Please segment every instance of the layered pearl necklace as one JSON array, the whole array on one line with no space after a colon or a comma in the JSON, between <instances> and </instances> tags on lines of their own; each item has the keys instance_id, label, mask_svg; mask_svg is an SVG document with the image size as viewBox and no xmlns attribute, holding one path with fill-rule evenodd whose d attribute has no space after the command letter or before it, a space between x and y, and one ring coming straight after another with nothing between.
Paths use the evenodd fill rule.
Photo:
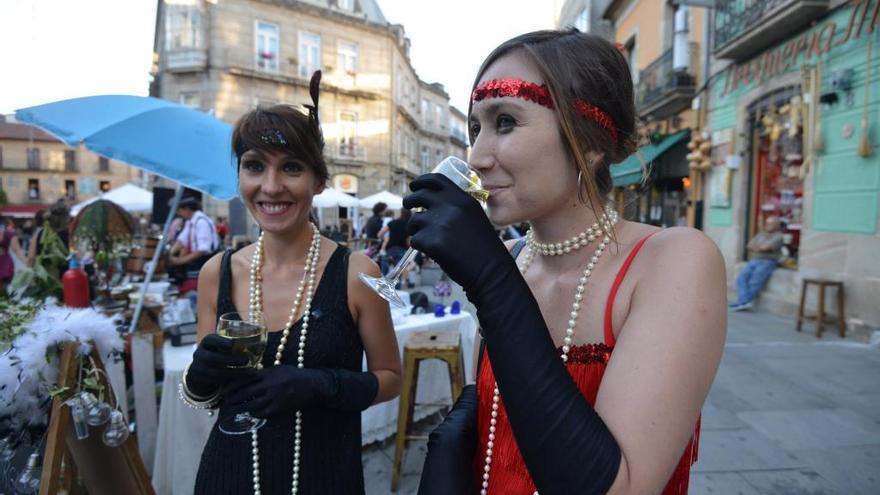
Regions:
<instances>
[{"instance_id":1,"label":"layered pearl necklace","mask_svg":"<svg viewBox=\"0 0 880 495\"><path fill-rule=\"evenodd\" d=\"M540 244L534 238L533 231L529 231L527 239L528 250L520 271L524 275L528 269L536 251L541 254L555 255L569 253L589 244L580 241L582 235L586 239L594 240L601 233L602 239L579 279L576 289L563 342L561 360L566 364L573 340L573 336L586 285L599 258L605 250L611 238L607 235L618 221L618 214L609 205L602 220L601 231L599 223L595 223L586 231L573 238L579 245L574 249L572 240L554 244ZM494 385L490 424L483 471L484 471L480 495L487 495L500 399L500 392L496 381ZM553 246L547 253L543 252L542 247ZM563 246L561 253L556 246ZM533 495L539 495L537 489Z\"/></svg>"},{"instance_id":2,"label":"layered pearl necklace","mask_svg":"<svg viewBox=\"0 0 880 495\"><path fill-rule=\"evenodd\" d=\"M320 254L321 236L319 230L311 223L312 229L312 239L306 258L303 277L298 287L292 307L275 354L274 366L280 365L283 353L302 300L303 314L297 354L297 368L304 368L304 354L308 328L310 309L314 290L316 270ZM261 273L263 257L263 235L261 234L257 242L252 257L250 271L249 302L250 316L262 314L262 277ZM291 493L296 495L298 491L299 470L301 451L302 412L297 410L295 414L293 471ZM251 436L254 495L261 495L258 437L257 430L252 430Z\"/></svg>"}]
</instances>

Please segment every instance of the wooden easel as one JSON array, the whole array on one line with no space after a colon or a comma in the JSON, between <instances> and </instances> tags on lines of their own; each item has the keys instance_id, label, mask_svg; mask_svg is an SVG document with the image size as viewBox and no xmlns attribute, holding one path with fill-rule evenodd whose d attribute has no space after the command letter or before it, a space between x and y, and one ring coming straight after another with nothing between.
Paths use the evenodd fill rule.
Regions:
<instances>
[{"instance_id":1,"label":"wooden easel","mask_svg":"<svg viewBox=\"0 0 880 495\"><path fill-rule=\"evenodd\" d=\"M121 447L107 447L99 438L103 427L92 427L88 439L78 440L72 427L69 407L65 406L64 402L69 394L61 394L53 399L40 484L40 495L53 495L63 489L72 495L86 493L93 495L111 494L154 495L154 491L139 453L134 436L130 436ZM58 386L75 388L77 381L79 343L65 344L60 356ZM91 356L97 368L105 371L98 352L93 346ZM107 394L114 393L104 374L98 374ZM81 478L82 486L78 483Z\"/></svg>"}]
</instances>

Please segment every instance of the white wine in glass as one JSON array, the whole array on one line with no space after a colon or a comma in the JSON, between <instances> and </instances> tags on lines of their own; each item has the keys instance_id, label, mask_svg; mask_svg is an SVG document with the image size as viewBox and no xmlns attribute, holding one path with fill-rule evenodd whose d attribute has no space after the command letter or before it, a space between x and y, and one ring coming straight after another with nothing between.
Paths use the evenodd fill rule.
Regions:
<instances>
[{"instance_id":1,"label":"white wine in glass","mask_svg":"<svg viewBox=\"0 0 880 495\"><path fill-rule=\"evenodd\" d=\"M466 192L479 202L484 203L489 199L489 192L482 188L479 177L472 171L466 162L454 156L448 156L431 171L445 176L457 186ZM397 307L404 307L405 304L396 291L396 286L403 271L415 257L419 253L414 248L409 248L394 268L383 277L375 277L359 272L359 279L391 304Z\"/></svg>"},{"instance_id":2,"label":"white wine in glass","mask_svg":"<svg viewBox=\"0 0 880 495\"><path fill-rule=\"evenodd\" d=\"M248 360L247 364L234 368L257 368L261 360L267 344L268 334L267 326L261 313L247 315L233 312L221 315L218 321L216 331L217 335L230 340L232 344L232 353L245 356ZM240 412L225 418L221 418L219 428L222 433L233 435L240 435L252 432L265 424L265 420L251 416L248 412Z\"/></svg>"}]
</instances>

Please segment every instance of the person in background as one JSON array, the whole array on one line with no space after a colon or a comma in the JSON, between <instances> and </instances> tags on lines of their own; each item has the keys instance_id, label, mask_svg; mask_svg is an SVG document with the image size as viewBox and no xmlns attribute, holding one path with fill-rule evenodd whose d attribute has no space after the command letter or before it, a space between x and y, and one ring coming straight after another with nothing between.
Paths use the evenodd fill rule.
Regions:
<instances>
[{"instance_id":1,"label":"person in background","mask_svg":"<svg viewBox=\"0 0 880 495\"><path fill-rule=\"evenodd\" d=\"M15 272L16 264L13 256L17 257L20 263L24 263L27 256L23 253L19 243L15 228L10 219L0 218L0 291L3 291L12 279Z\"/></svg>"},{"instance_id":2,"label":"person in background","mask_svg":"<svg viewBox=\"0 0 880 495\"><path fill-rule=\"evenodd\" d=\"M377 244L377 241L379 232L383 226L383 214L387 208L387 204L382 202L377 202L372 209L373 214L366 222L364 229L364 233L369 245Z\"/></svg>"},{"instance_id":3,"label":"person in background","mask_svg":"<svg viewBox=\"0 0 880 495\"><path fill-rule=\"evenodd\" d=\"M765 286L776 267L782 254L783 240L779 219L774 216L768 216L764 223L764 230L755 235L747 244L747 250L749 254L749 260L737 278L737 301L729 306L732 311L744 311L753 307L753 303Z\"/></svg>"},{"instance_id":4,"label":"person in background","mask_svg":"<svg viewBox=\"0 0 880 495\"><path fill-rule=\"evenodd\" d=\"M216 227L216 232L219 238L220 243L223 247L228 245L227 241L229 232L229 228L225 217L221 216L217 218Z\"/></svg>"},{"instance_id":5,"label":"person in background","mask_svg":"<svg viewBox=\"0 0 880 495\"><path fill-rule=\"evenodd\" d=\"M29 218L24 220L23 224L20 231L20 244L23 252L28 254L29 250L30 241L35 231L35 223L34 219ZM23 257L23 261L26 261L27 256Z\"/></svg>"},{"instance_id":6,"label":"person in background","mask_svg":"<svg viewBox=\"0 0 880 495\"><path fill-rule=\"evenodd\" d=\"M170 252L169 264L178 267L185 267L185 278L179 288L181 294L198 289L198 275L201 268L220 247L213 221L201 211L201 205L197 198L191 197L184 197L180 201L177 211L177 215L184 219L185 223Z\"/></svg>"},{"instance_id":7,"label":"person in background","mask_svg":"<svg viewBox=\"0 0 880 495\"><path fill-rule=\"evenodd\" d=\"M406 209L401 209L399 217L391 221L380 230L379 236L382 240L380 251L380 258L382 262L380 266L384 275L400 260L409 246L408 236L406 230L407 223L411 215L410 210ZM406 280L407 271L405 271L400 279Z\"/></svg>"},{"instance_id":8,"label":"person in background","mask_svg":"<svg viewBox=\"0 0 880 495\"><path fill-rule=\"evenodd\" d=\"M26 259L26 266L33 267L37 256L39 243L44 226L45 218L48 212L48 211L44 209L39 211L35 214L33 231L29 240Z\"/></svg>"}]
</instances>

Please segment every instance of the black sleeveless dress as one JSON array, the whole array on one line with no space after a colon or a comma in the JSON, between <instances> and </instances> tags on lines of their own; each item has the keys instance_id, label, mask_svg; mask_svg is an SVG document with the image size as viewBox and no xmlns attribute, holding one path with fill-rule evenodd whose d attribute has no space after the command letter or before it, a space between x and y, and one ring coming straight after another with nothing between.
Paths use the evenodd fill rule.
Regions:
<instances>
[{"instance_id":1,"label":"black sleeveless dress","mask_svg":"<svg viewBox=\"0 0 880 495\"><path fill-rule=\"evenodd\" d=\"M314 408L303 412L302 442L298 493L303 495L364 494L364 485L361 452L361 416L359 412L347 412L323 408ZM355 323L348 308L347 280L349 249L339 246L332 255L318 284L313 297L305 360L306 367L342 368L361 372L364 349ZM221 432L215 423L202 455L194 490L195 494L242 494L253 493L251 449L251 435L228 435ZM260 477L262 494L290 494L293 464L294 414L292 410L288 417L270 419L259 431ZM230 298L231 278L231 251L227 251L222 258L217 305L217 315L237 311ZM262 361L265 367L272 366L281 331L270 332ZM296 346L287 345L283 353L282 364L296 366ZM301 324L301 319L291 329L290 342L297 342Z\"/></svg>"}]
</instances>

